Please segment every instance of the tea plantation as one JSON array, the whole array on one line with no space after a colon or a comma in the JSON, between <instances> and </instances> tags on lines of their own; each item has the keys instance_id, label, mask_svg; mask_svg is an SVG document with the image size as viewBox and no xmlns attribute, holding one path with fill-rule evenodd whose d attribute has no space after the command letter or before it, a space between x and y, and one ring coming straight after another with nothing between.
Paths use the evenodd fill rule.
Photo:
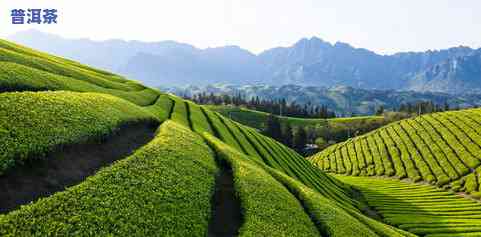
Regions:
<instances>
[{"instance_id":1,"label":"tea plantation","mask_svg":"<svg viewBox=\"0 0 481 237\"><path fill-rule=\"evenodd\" d=\"M400 179L407 178L413 181L423 181L440 186L450 187L454 191L463 191L477 196L479 189L477 178L481 161L480 157L481 153L481 109L471 109L469 110L437 113L400 121L381 128L370 133L331 147L311 158L311 161L326 171L357 176L392 176Z\"/></svg>"},{"instance_id":2,"label":"tea plantation","mask_svg":"<svg viewBox=\"0 0 481 237\"><path fill-rule=\"evenodd\" d=\"M0 213L0 236L413 236L417 234L435 236L474 236L481 231L476 225L481 205L468 199L426 185L409 187L405 183L367 178L358 181L327 174L291 149L249 127L234 121L208 108L144 86L137 82L71 61L0 40L0 205L14 194L31 197L31 202L18 204L14 209ZM445 142L449 146L438 148L442 151L452 149L452 154L444 153L444 162L452 162L452 170L439 172L434 172L430 165L441 161L436 154L421 168L417 161L425 160L425 153L418 152L412 166L404 166L405 177L417 177L440 185L447 184L472 193L477 191L477 136L476 117L478 111L465 111L466 115L433 115L438 123L431 126L436 131L444 124L443 130L429 137L434 142ZM130 131L135 124L154 126L156 131L149 141L125 156L115 158L113 163L107 163L80 182L71 182L61 191L47 189L56 180L36 179L54 171L61 172L62 164L69 163L81 166L89 166L88 156L75 156L75 152L91 152L93 157L97 153L89 149L88 144L102 144L115 140L119 131ZM380 143L381 136L367 140L373 133L364 137L368 142L356 144L357 139L330 148L312 161L322 164L323 169L340 173L352 173L380 175L397 174L394 158L383 159L389 151L370 153L370 163L362 163L350 157L358 149ZM432 149L425 135L415 131L416 137L409 137L410 130L401 134L406 151L414 152L419 142ZM22 193L20 185L36 185L48 187L43 193ZM390 127L408 125L414 132L417 127L410 121L404 121ZM30 177L29 183L17 183L24 176ZM399 160L411 157L398 151ZM457 143L447 140L445 133L450 135ZM67 151L72 155L67 157L58 155ZM339 160L330 161L331 153ZM120 150L124 143L114 143ZM408 197L413 200L401 202ZM393 144L399 140L391 138Z\"/></svg>"},{"instance_id":3,"label":"tea plantation","mask_svg":"<svg viewBox=\"0 0 481 237\"><path fill-rule=\"evenodd\" d=\"M353 185L361 190L369 205L375 209L382 216L385 223L393 225L410 232L422 236L437 237L446 236L481 236L481 209L478 201L475 201L458 196L450 192L425 184L415 184L386 179L380 179L363 177L347 176L336 176L341 180Z\"/></svg>"},{"instance_id":4,"label":"tea plantation","mask_svg":"<svg viewBox=\"0 0 481 237\"><path fill-rule=\"evenodd\" d=\"M340 178L348 183L359 186L368 200L370 206L380 206L380 211L386 221L418 234L429 234L429 236L463 236L470 231L470 236L475 236L479 229L473 227L480 217L479 203L456 196L452 192L460 192L473 198L479 198L479 174L481 162L481 109L471 109L467 110L436 113L396 122L364 135L339 144L334 145L308 159L326 172L354 176L359 176L364 178ZM404 179L411 182L420 182L433 185L431 187L401 183L397 181L365 178L371 176L389 177L393 179ZM411 223L422 220L430 225L418 225ZM451 192L439 191L436 187L443 188ZM466 224L458 219L468 220L470 224Z\"/></svg>"}]
</instances>

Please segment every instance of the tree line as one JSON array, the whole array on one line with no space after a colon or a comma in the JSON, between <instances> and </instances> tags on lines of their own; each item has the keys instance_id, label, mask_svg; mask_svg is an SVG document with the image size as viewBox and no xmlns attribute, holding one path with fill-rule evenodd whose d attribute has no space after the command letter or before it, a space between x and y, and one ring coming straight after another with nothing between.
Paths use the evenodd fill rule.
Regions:
<instances>
[{"instance_id":1,"label":"tree line","mask_svg":"<svg viewBox=\"0 0 481 237\"><path fill-rule=\"evenodd\" d=\"M401 103L396 110L394 108L394 112L404 113L412 115L420 115L432 113L448 111L454 110L458 110L461 108L458 106L452 107L446 102L445 102L441 104L434 103L433 101L417 101L419 102L411 103ZM382 106L377 107L375 111L376 116L377 115L382 115L386 112L384 106L380 105Z\"/></svg>"},{"instance_id":2,"label":"tree line","mask_svg":"<svg viewBox=\"0 0 481 237\"><path fill-rule=\"evenodd\" d=\"M288 123L281 124L281 123L278 117L270 114L267 119L266 124L266 128L262 133L269 136L285 145L294 149L298 152L302 154L308 142L307 134L305 129L302 125L294 128Z\"/></svg>"},{"instance_id":3,"label":"tree line","mask_svg":"<svg viewBox=\"0 0 481 237\"><path fill-rule=\"evenodd\" d=\"M210 94L204 92L195 94L192 96L182 96L185 98L193 101L199 104L224 105L229 105L242 106L247 108L272 114L281 116L285 116L303 118L335 118L336 114L332 111L328 109L326 105L314 105L310 102L303 105L294 102L288 103L285 98L279 99L260 99L258 95L249 99L239 93L239 94L232 96L226 94L218 95L211 93Z\"/></svg>"},{"instance_id":4,"label":"tree line","mask_svg":"<svg viewBox=\"0 0 481 237\"><path fill-rule=\"evenodd\" d=\"M418 101L420 102L412 103L405 103L401 104L398 110L398 112L403 112L407 113L420 115L424 114L454 110L459 110L458 106L451 108L447 102L446 102L442 104L435 104L434 102L430 101Z\"/></svg>"}]
</instances>

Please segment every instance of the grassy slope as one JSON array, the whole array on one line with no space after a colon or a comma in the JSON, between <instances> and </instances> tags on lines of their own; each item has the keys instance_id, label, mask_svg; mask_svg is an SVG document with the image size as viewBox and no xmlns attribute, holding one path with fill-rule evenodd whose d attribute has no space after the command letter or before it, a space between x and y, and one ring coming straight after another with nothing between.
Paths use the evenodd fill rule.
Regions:
<instances>
[{"instance_id":1,"label":"grassy slope","mask_svg":"<svg viewBox=\"0 0 481 237\"><path fill-rule=\"evenodd\" d=\"M245 155L249 155L249 153L242 144L250 144L256 151L257 156L249 156L250 158L287 174L291 177L296 179L311 188L321 193L325 196L333 199L342 204L351 208L362 208L362 204L352 198L352 193L349 187L324 174L314 167L301 156L289 148L272 139L260 134L253 129L234 122L227 122L227 120L218 114L209 110L205 110L205 114L210 123L222 141L239 151ZM242 138L247 140L241 142Z\"/></svg>"},{"instance_id":2,"label":"grassy slope","mask_svg":"<svg viewBox=\"0 0 481 237\"><path fill-rule=\"evenodd\" d=\"M167 95L160 95L157 100L154 104L146 107L144 108L147 110L157 117L160 121L163 121L167 119L171 116L171 112L173 108L174 104L174 101Z\"/></svg>"}]
</instances>

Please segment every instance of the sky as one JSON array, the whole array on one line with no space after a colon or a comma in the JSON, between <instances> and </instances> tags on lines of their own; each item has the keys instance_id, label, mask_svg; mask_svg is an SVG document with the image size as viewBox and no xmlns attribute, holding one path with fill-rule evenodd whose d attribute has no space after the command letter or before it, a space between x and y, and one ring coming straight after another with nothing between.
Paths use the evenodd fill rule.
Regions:
<instances>
[{"instance_id":1,"label":"sky","mask_svg":"<svg viewBox=\"0 0 481 237\"><path fill-rule=\"evenodd\" d=\"M463 45L475 48L481 48L481 1L477 0L248 0L156 0L115 1L85 0L80 1L66 0L0 0L0 38L22 30L35 29L71 38L88 38L96 40L117 39L149 41L175 40L179 42L188 43L200 48L236 45L256 53L274 47L291 45L303 37L318 37L332 43L339 41L349 43L355 47L366 48L381 54L389 54L408 51L424 51L430 49L439 49ZM10 11L21 8L56 8L59 12L58 25L12 25Z\"/></svg>"}]
</instances>

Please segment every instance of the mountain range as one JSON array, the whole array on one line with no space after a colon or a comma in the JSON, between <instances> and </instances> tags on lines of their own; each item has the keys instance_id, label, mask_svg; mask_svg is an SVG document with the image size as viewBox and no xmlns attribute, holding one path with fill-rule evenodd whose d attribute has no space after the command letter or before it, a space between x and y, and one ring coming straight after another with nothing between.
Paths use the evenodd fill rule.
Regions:
<instances>
[{"instance_id":1,"label":"mountain range","mask_svg":"<svg viewBox=\"0 0 481 237\"><path fill-rule=\"evenodd\" d=\"M116 72L152 86L204 85L216 83L243 85L255 84L280 85L294 84L304 86L316 86L331 87L340 85L363 89L402 90L411 90L421 92L441 92L457 94L469 92L481 92L481 49L477 49L461 46L440 50L431 50L423 52L406 52L389 55L380 55L366 49L352 47L346 43L339 42L332 44L315 37L301 39L292 46L272 48L256 55L237 46L230 46L202 49L186 44L173 41L147 42L118 40L94 41L87 39L69 39L33 30L28 30L9 36L9 39L28 46L79 61L86 64Z\"/></svg>"}]
</instances>

